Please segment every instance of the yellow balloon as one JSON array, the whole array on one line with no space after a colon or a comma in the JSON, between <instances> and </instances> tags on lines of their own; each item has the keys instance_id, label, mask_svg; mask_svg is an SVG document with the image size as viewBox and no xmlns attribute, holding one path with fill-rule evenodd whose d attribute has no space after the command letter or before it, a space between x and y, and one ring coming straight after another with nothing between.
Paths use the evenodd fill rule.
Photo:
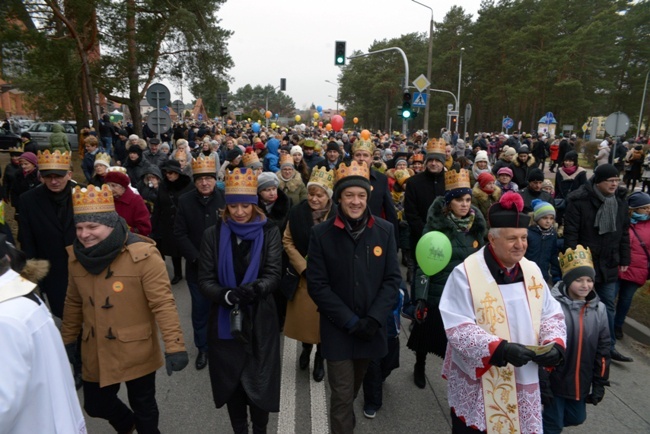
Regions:
<instances>
[{"instance_id":1,"label":"yellow balloon","mask_svg":"<svg viewBox=\"0 0 650 434\"><path fill-rule=\"evenodd\" d=\"M319 119L319 115L318 112L314 112L313 114L313 118L316 120Z\"/></svg>"},{"instance_id":2,"label":"yellow balloon","mask_svg":"<svg viewBox=\"0 0 650 434\"><path fill-rule=\"evenodd\" d=\"M359 119L356 117L353 118L353 123L356 124L358 123Z\"/></svg>"},{"instance_id":3,"label":"yellow balloon","mask_svg":"<svg viewBox=\"0 0 650 434\"><path fill-rule=\"evenodd\" d=\"M277 126L277 124L276 123L272 123L271 126L274 130Z\"/></svg>"},{"instance_id":4,"label":"yellow balloon","mask_svg":"<svg viewBox=\"0 0 650 434\"><path fill-rule=\"evenodd\" d=\"M331 131L332 130L332 126L331 123L327 123L329 124L326 124L326 129L327 131Z\"/></svg>"},{"instance_id":5,"label":"yellow balloon","mask_svg":"<svg viewBox=\"0 0 650 434\"><path fill-rule=\"evenodd\" d=\"M251 122L251 118L246 119L249 121L247 122Z\"/></svg>"},{"instance_id":6,"label":"yellow balloon","mask_svg":"<svg viewBox=\"0 0 650 434\"><path fill-rule=\"evenodd\" d=\"M271 111L266 111L265 114L265 118L267 119L271 118L272 114Z\"/></svg>"},{"instance_id":7,"label":"yellow balloon","mask_svg":"<svg viewBox=\"0 0 650 434\"><path fill-rule=\"evenodd\" d=\"M361 131L361 138L365 140L369 140L371 136L371 132L366 129L365 129Z\"/></svg>"},{"instance_id":8,"label":"yellow balloon","mask_svg":"<svg viewBox=\"0 0 650 434\"><path fill-rule=\"evenodd\" d=\"M317 122L316 122L314 122L312 123L315 128L318 124Z\"/></svg>"},{"instance_id":9,"label":"yellow balloon","mask_svg":"<svg viewBox=\"0 0 650 434\"><path fill-rule=\"evenodd\" d=\"M301 117L300 115L296 115L294 119L295 119L296 122L300 122L301 121Z\"/></svg>"}]
</instances>

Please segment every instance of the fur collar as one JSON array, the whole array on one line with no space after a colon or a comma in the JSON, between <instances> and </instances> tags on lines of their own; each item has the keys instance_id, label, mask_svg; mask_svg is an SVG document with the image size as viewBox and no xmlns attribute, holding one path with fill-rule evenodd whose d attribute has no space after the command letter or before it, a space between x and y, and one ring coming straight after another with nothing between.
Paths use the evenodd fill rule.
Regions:
<instances>
[{"instance_id":1,"label":"fur collar","mask_svg":"<svg viewBox=\"0 0 650 434\"><path fill-rule=\"evenodd\" d=\"M292 178L288 181L284 181L280 176L281 172L277 172L276 175L279 181L279 189L283 189L286 185L287 190L292 193L299 190L302 185L304 185L301 177L299 173L294 170L294 174Z\"/></svg>"},{"instance_id":2,"label":"fur collar","mask_svg":"<svg viewBox=\"0 0 650 434\"><path fill-rule=\"evenodd\" d=\"M534 165L536 160L535 159L533 155L529 154L529 157L527 161L526 162L526 166L530 168L531 167ZM513 160L513 165L518 166L516 167L521 167L521 162L515 157Z\"/></svg>"},{"instance_id":3,"label":"fur collar","mask_svg":"<svg viewBox=\"0 0 650 434\"><path fill-rule=\"evenodd\" d=\"M579 167L578 167L576 171L571 175L566 174L566 172L564 172L563 168L558 169L558 173L562 176L562 181L573 180L577 178L581 173L586 172L585 168Z\"/></svg>"},{"instance_id":4,"label":"fur collar","mask_svg":"<svg viewBox=\"0 0 650 434\"><path fill-rule=\"evenodd\" d=\"M495 185L495 189L493 193L489 195L483 191L480 187L476 182L472 190L472 195L479 201L486 201L491 198L493 201L498 202L501 195L501 188Z\"/></svg>"},{"instance_id":5,"label":"fur collar","mask_svg":"<svg viewBox=\"0 0 650 434\"><path fill-rule=\"evenodd\" d=\"M449 235L457 232L457 228L446 215L443 211L445 204L444 197L437 197L429 209L427 216L426 226L432 230L437 230ZM478 235L486 232L486 222L484 217L479 209L472 205L471 207L474 211L475 215L475 219L469 232L473 235Z\"/></svg>"}]
</instances>

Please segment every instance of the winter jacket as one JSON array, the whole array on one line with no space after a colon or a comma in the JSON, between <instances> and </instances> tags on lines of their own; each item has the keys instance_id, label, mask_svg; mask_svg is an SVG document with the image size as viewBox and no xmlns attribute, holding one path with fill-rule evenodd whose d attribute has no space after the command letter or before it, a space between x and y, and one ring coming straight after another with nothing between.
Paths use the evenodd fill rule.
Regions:
<instances>
[{"instance_id":1,"label":"winter jacket","mask_svg":"<svg viewBox=\"0 0 650 434\"><path fill-rule=\"evenodd\" d=\"M650 260L648 256L650 253L650 220L646 221L640 221L634 224L630 223L629 228L630 256L630 265L626 272L619 272L619 278L633 282L642 287L650 277ZM639 238L644 242L645 248L641 245Z\"/></svg>"},{"instance_id":2,"label":"winter jacket","mask_svg":"<svg viewBox=\"0 0 650 434\"><path fill-rule=\"evenodd\" d=\"M135 162L129 159L127 159L123 167L125 167L130 180L132 186L137 186L140 181L147 171L151 165L145 160L141 156L140 159Z\"/></svg>"},{"instance_id":3,"label":"winter jacket","mask_svg":"<svg viewBox=\"0 0 650 434\"><path fill-rule=\"evenodd\" d=\"M611 152L609 147L602 147L601 149L600 147L596 158L596 166L609 163L610 152Z\"/></svg>"},{"instance_id":4,"label":"winter jacket","mask_svg":"<svg viewBox=\"0 0 650 434\"><path fill-rule=\"evenodd\" d=\"M540 162L544 161L547 157L547 152L549 151L545 142L541 140L538 140L534 142L531 150L532 154L538 162Z\"/></svg>"},{"instance_id":5,"label":"winter jacket","mask_svg":"<svg viewBox=\"0 0 650 434\"><path fill-rule=\"evenodd\" d=\"M131 232L147 236L151 233L151 227L150 214L141 196L133 192L130 188L126 188L123 194L118 198L114 198L116 212L125 219Z\"/></svg>"},{"instance_id":6,"label":"winter jacket","mask_svg":"<svg viewBox=\"0 0 650 434\"><path fill-rule=\"evenodd\" d=\"M272 138L267 141L266 145L267 153L263 161L263 171L279 172L279 155L278 150L280 146L280 142L274 138Z\"/></svg>"},{"instance_id":7,"label":"winter jacket","mask_svg":"<svg viewBox=\"0 0 650 434\"><path fill-rule=\"evenodd\" d=\"M158 178L159 182L159 187L165 177L163 179L162 172L158 166L149 165L144 172L141 178L135 186L141 196L147 205L150 210L153 208L153 204L156 200L158 195L158 188L150 187L149 186L145 179L148 175L153 175Z\"/></svg>"},{"instance_id":8,"label":"winter jacket","mask_svg":"<svg viewBox=\"0 0 650 434\"><path fill-rule=\"evenodd\" d=\"M279 181L278 191L282 191L290 198L293 205L295 205L301 202L307 198L308 192L306 187L302 180L300 174L294 169L293 177L287 181L282 178L282 174L280 171L276 173L276 175Z\"/></svg>"},{"instance_id":9,"label":"winter jacket","mask_svg":"<svg viewBox=\"0 0 650 434\"><path fill-rule=\"evenodd\" d=\"M411 242L411 246L415 247L422 234L428 214L429 209L436 197L444 196L445 192L445 182L444 171L437 173L432 173L425 169L424 171L410 178L407 183L404 202L404 214L410 228Z\"/></svg>"},{"instance_id":10,"label":"winter jacket","mask_svg":"<svg viewBox=\"0 0 650 434\"><path fill-rule=\"evenodd\" d=\"M472 205L476 207L481 213L484 218L487 219L487 212L491 205L499 201L502 194L502 190L497 186L495 184L495 189L493 193L489 195L482 190L477 182L472 189Z\"/></svg>"},{"instance_id":11,"label":"winter jacket","mask_svg":"<svg viewBox=\"0 0 650 434\"><path fill-rule=\"evenodd\" d=\"M193 190L194 185L188 176L181 174L176 181L171 182L165 177L160 184L154 204L152 216L152 232L151 237L155 240L162 255L177 256L181 256L181 252L179 248L177 240L174 235L174 226L180 198L184 194Z\"/></svg>"},{"instance_id":12,"label":"winter jacket","mask_svg":"<svg viewBox=\"0 0 650 434\"><path fill-rule=\"evenodd\" d=\"M25 175L22 169L18 173L12 186L11 199L13 205L14 205L16 213L20 213L20 198L24 193L41 185L41 177L37 168Z\"/></svg>"},{"instance_id":13,"label":"winter jacket","mask_svg":"<svg viewBox=\"0 0 650 434\"><path fill-rule=\"evenodd\" d=\"M282 247L280 234L276 226L268 220L264 227L264 238L258 274L255 278L258 297L248 308L242 310L252 323L252 337L246 345L234 339L218 339L220 317L219 304L225 303L224 298L230 288L222 287L219 282L218 267L220 232L223 221L219 220L217 224L207 229L202 239L200 249L198 282L201 293L212 303L208 329L209 347L208 351L210 376L214 402L218 409L229 401L237 387L241 384L247 394L247 399L263 410L270 412L279 412L281 371L280 358L280 337L278 319L273 294L278 288L280 282L282 267ZM233 258L233 264L250 264L250 251L245 257ZM241 247L232 249L232 256L241 251Z\"/></svg>"},{"instance_id":14,"label":"winter jacket","mask_svg":"<svg viewBox=\"0 0 650 434\"><path fill-rule=\"evenodd\" d=\"M606 310L605 306L599 299L595 291L591 291L586 300L573 300L568 297L564 282L560 281L552 289L552 294L560 304L563 310L567 331L566 351L564 363L554 369L550 375L550 384L554 395L573 400L582 400L590 393L592 384L606 385L609 376L610 354L610 337Z\"/></svg>"},{"instance_id":15,"label":"winter jacket","mask_svg":"<svg viewBox=\"0 0 650 434\"><path fill-rule=\"evenodd\" d=\"M524 189L528 184L528 180L527 180L529 172L536 167L536 159L530 154L525 164L522 164L516 157L513 161L509 166L513 173L512 181L518 185L519 190Z\"/></svg>"},{"instance_id":16,"label":"winter jacket","mask_svg":"<svg viewBox=\"0 0 650 434\"><path fill-rule=\"evenodd\" d=\"M22 172L22 168L20 164L13 164L11 161L5 168L2 180L2 184L4 188L4 197L3 199L7 202L11 202L14 208L18 205L17 201L14 201L13 191L15 187L17 178Z\"/></svg>"},{"instance_id":17,"label":"winter jacket","mask_svg":"<svg viewBox=\"0 0 650 434\"><path fill-rule=\"evenodd\" d=\"M49 138L50 150L52 152L58 150L62 153L71 150L67 135L65 134L63 126L59 124L54 124L52 127L52 133Z\"/></svg>"},{"instance_id":18,"label":"winter jacket","mask_svg":"<svg viewBox=\"0 0 650 434\"><path fill-rule=\"evenodd\" d=\"M510 167L512 163L508 161L503 158L500 158L500 159L496 161L492 168L492 172L495 177L496 177L499 170L503 167Z\"/></svg>"},{"instance_id":19,"label":"winter jacket","mask_svg":"<svg viewBox=\"0 0 650 434\"><path fill-rule=\"evenodd\" d=\"M559 250L557 234L554 229L552 234L543 238L541 228L537 225L528 228L528 246L525 255L526 258L538 265L542 273L544 280L548 282L550 276L553 282L560 281L562 276L559 264L558 257Z\"/></svg>"},{"instance_id":20,"label":"winter jacket","mask_svg":"<svg viewBox=\"0 0 650 434\"><path fill-rule=\"evenodd\" d=\"M562 198L566 199L571 192L577 190L579 187L588 182L586 170L579 166L576 171L571 175L567 175L563 167L559 167L556 173L555 180L555 198Z\"/></svg>"},{"instance_id":21,"label":"winter jacket","mask_svg":"<svg viewBox=\"0 0 650 434\"><path fill-rule=\"evenodd\" d=\"M527 187L517 192L522 196L524 202L524 206L523 213L533 212L532 200L537 199L553 204L553 199L551 195L547 192L543 190L538 191L534 191Z\"/></svg>"},{"instance_id":22,"label":"winter jacket","mask_svg":"<svg viewBox=\"0 0 650 434\"><path fill-rule=\"evenodd\" d=\"M142 158L147 162L152 165L159 167L168 160L168 155L160 150L154 155L149 148L143 151Z\"/></svg>"},{"instance_id":23,"label":"winter jacket","mask_svg":"<svg viewBox=\"0 0 650 434\"><path fill-rule=\"evenodd\" d=\"M94 167L96 156L99 152L105 152L103 148L99 148L93 153L85 153L81 164L82 170L86 178L86 181L90 183L93 176L94 171Z\"/></svg>"},{"instance_id":24,"label":"winter jacket","mask_svg":"<svg viewBox=\"0 0 650 434\"><path fill-rule=\"evenodd\" d=\"M276 190L278 196L269 211L261 198L258 194L258 202L259 206L264 212L267 217L277 226L281 233L283 233L286 227L289 211L293 204L287 195L280 190Z\"/></svg>"},{"instance_id":25,"label":"winter jacket","mask_svg":"<svg viewBox=\"0 0 650 434\"><path fill-rule=\"evenodd\" d=\"M575 248L579 244L590 248L593 258L596 275L595 281L604 283L615 282L618 278L618 267L630 265L630 243L628 205L625 200L627 189L619 187L616 194L618 205L618 211L616 219L616 231L600 235L598 228L594 227L597 212L602 203L596 196L594 192L595 185L591 181L569 194L567 208L564 215L564 232L565 248Z\"/></svg>"},{"instance_id":26,"label":"winter jacket","mask_svg":"<svg viewBox=\"0 0 650 434\"><path fill-rule=\"evenodd\" d=\"M550 155L550 160L556 162L558 158L559 154L559 150L560 146L559 147L559 143L556 139L549 147Z\"/></svg>"},{"instance_id":27,"label":"winter jacket","mask_svg":"<svg viewBox=\"0 0 650 434\"><path fill-rule=\"evenodd\" d=\"M368 208L372 214L386 220L394 226L394 234L397 241L399 234L399 222L391 194L388 185L388 180L387 176L376 171L370 170L371 193L368 202Z\"/></svg>"},{"instance_id":28,"label":"winter jacket","mask_svg":"<svg viewBox=\"0 0 650 434\"><path fill-rule=\"evenodd\" d=\"M153 241L147 238L129 234L122 250L110 265L110 273L102 272L96 275L89 273L77 259L72 246L68 247L70 277L61 331L64 344L75 343L81 332L82 379L89 382L98 382L101 387L136 379L155 371L163 365L163 360L158 330L160 330L166 353L174 353L186 350L175 301L165 265Z\"/></svg>"}]
</instances>

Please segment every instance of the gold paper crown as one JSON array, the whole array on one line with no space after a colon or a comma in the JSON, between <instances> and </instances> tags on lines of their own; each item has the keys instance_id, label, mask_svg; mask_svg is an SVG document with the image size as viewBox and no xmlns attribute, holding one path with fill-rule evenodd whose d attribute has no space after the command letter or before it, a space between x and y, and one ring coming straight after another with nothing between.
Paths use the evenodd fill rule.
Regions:
<instances>
[{"instance_id":1,"label":"gold paper crown","mask_svg":"<svg viewBox=\"0 0 650 434\"><path fill-rule=\"evenodd\" d=\"M286 155L282 155L280 159L280 167L282 167L282 165L289 164L293 166L294 165L294 161L292 156L289 154L284 154Z\"/></svg>"},{"instance_id":2,"label":"gold paper crown","mask_svg":"<svg viewBox=\"0 0 650 434\"><path fill-rule=\"evenodd\" d=\"M405 181L411 176L408 170L406 169L401 169L399 170L395 170L394 175L395 180L397 181L400 186L402 186Z\"/></svg>"},{"instance_id":3,"label":"gold paper crown","mask_svg":"<svg viewBox=\"0 0 650 434\"><path fill-rule=\"evenodd\" d=\"M456 170L450 170L445 173L445 190L449 191L462 188L471 188L471 184L470 180L469 173L466 169L460 169L458 173Z\"/></svg>"},{"instance_id":4,"label":"gold paper crown","mask_svg":"<svg viewBox=\"0 0 650 434\"><path fill-rule=\"evenodd\" d=\"M333 190L334 186L334 177L335 175L334 170L328 170L323 166L321 167L315 167L312 171L308 184L313 183L319 184L327 189Z\"/></svg>"},{"instance_id":5,"label":"gold paper crown","mask_svg":"<svg viewBox=\"0 0 650 434\"><path fill-rule=\"evenodd\" d=\"M71 157L71 152L65 152L61 153L58 149L52 153L48 150L42 151L44 152L39 151L37 157L38 166L40 171L49 170L64 170L69 171L71 167L70 165Z\"/></svg>"},{"instance_id":6,"label":"gold paper crown","mask_svg":"<svg viewBox=\"0 0 650 434\"><path fill-rule=\"evenodd\" d=\"M356 152L361 150L369 152L371 154L373 154L375 150L375 146L373 142L370 140L358 139L360 140L356 140L352 146L352 154L356 153Z\"/></svg>"},{"instance_id":7,"label":"gold paper crown","mask_svg":"<svg viewBox=\"0 0 650 434\"><path fill-rule=\"evenodd\" d=\"M3 152L16 153L20 153L20 154L24 153L24 148L21 144L21 146L15 147L9 147L6 151L2 150Z\"/></svg>"},{"instance_id":8,"label":"gold paper crown","mask_svg":"<svg viewBox=\"0 0 650 434\"><path fill-rule=\"evenodd\" d=\"M119 166L111 166L108 168L108 172L119 172L125 174L127 174L127 170L125 167Z\"/></svg>"},{"instance_id":9,"label":"gold paper crown","mask_svg":"<svg viewBox=\"0 0 650 434\"><path fill-rule=\"evenodd\" d=\"M316 140L312 139L302 139L298 144L303 146L303 148L315 148L317 144L319 144L321 143Z\"/></svg>"},{"instance_id":10,"label":"gold paper crown","mask_svg":"<svg viewBox=\"0 0 650 434\"><path fill-rule=\"evenodd\" d=\"M226 171L225 182L225 195L257 195L257 189L258 181L256 176L251 169L242 169L236 168L231 171Z\"/></svg>"},{"instance_id":11,"label":"gold paper crown","mask_svg":"<svg viewBox=\"0 0 650 434\"><path fill-rule=\"evenodd\" d=\"M216 162L214 158L210 157L205 157L202 153L199 157L195 158L192 162L192 169L193 175L204 174L216 174Z\"/></svg>"},{"instance_id":12,"label":"gold paper crown","mask_svg":"<svg viewBox=\"0 0 650 434\"><path fill-rule=\"evenodd\" d=\"M105 162L107 166L110 167L111 157L109 154L99 152L101 153L97 153L95 157L95 165L99 161Z\"/></svg>"},{"instance_id":13,"label":"gold paper crown","mask_svg":"<svg viewBox=\"0 0 650 434\"><path fill-rule=\"evenodd\" d=\"M593 268L593 262L592 255L589 248L585 248L581 245L577 245L575 250L570 248L566 249L565 254L559 253L559 262L561 269L563 275L572 270L579 267L588 267Z\"/></svg>"},{"instance_id":14,"label":"gold paper crown","mask_svg":"<svg viewBox=\"0 0 650 434\"><path fill-rule=\"evenodd\" d=\"M412 159L412 163L419 162L424 162L424 154L415 154Z\"/></svg>"},{"instance_id":15,"label":"gold paper crown","mask_svg":"<svg viewBox=\"0 0 650 434\"><path fill-rule=\"evenodd\" d=\"M107 184L104 184L101 189L91 185L86 188L82 188L77 185L74 189L72 195L73 211L75 215L94 213L102 213L113 212L115 211L113 195Z\"/></svg>"},{"instance_id":16,"label":"gold paper crown","mask_svg":"<svg viewBox=\"0 0 650 434\"><path fill-rule=\"evenodd\" d=\"M370 180L370 175L369 170L364 161L360 165L354 160L352 160L349 165L344 164L340 164L335 173L336 182L337 182L346 177L351 176L360 176Z\"/></svg>"},{"instance_id":17,"label":"gold paper crown","mask_svg":"<svg viewBox=\"0 0 650 434\"><path fill-rule=\"evenodd\" d=\"M443 154L444 156L446 149L446 142L443 138L439 139L431 138L427 143L427 154L434 153Z\"/></svg>"},{"instance_id":18,"label":"gold paper crown","mask_svg":"<svg viewBox=\"0 0 650 434\"><path fill-rule=\"evenodd\" d=\"M242 156L242 161L245 167L249 168L250 167L254 164L256 163L260 163L259 157L258 157L257 153L253 152L249 153L244 153L243 158Z\"/></svg>"}]
</instances>

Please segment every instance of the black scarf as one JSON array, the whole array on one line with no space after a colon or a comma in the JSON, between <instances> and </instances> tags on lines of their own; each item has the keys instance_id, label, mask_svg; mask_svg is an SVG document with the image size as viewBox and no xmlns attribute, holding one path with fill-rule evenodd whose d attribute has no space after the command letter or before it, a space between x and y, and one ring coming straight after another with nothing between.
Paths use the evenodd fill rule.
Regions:
<instances>
[{"instance_id":1,"label":"black scarf","mask_svg":"<svg viewBox=\"0 0 650 434\"><path fill-rule=\"evenodd\" d=\"M54 205L55 212L58 220L64 228L68 220L69 215L68 211L71 211L72 206L71 195L72 188L71 181L68 182L66 186L61 192L53 192L46 188L47 195Z\"/></svg>"},{"instance_id":2,"label":"black scarf","mask_svg":"<svg viewBox=\"0 0 650 434\"><path fill-rule=\"evenodd\" d=\"M340 218L344 223L346 229L356 242L364 231L367 225L369 217L369 212L367 208L361 218L357 219L352 219L345 215L342 210L342 207L339 207L337 211Z\"/></svg>"},{"instance_id":3,"label":"black scarf","mask_svg":"<svg viewBox=\"0 0 650 434\"><path fill-rule=\"evenodd\" d=\"M88 272L94 275L100 274L104 269L108 268L121 251L126 242L128 234L128 229L125 220L120 217L116 226L109 236L96 245L86 248L81 243L76 237L73 243L73 250L77 259ZM107 278L113 273L107 272Z\"/></svg>"}]
</instances>

